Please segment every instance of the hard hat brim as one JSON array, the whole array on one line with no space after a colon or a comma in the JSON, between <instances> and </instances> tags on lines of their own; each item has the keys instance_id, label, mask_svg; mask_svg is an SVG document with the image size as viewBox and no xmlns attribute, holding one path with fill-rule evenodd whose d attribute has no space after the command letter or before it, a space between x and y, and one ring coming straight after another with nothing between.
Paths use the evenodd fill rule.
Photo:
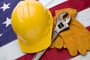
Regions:
<instances>
[{"instance_id":1,"label":"hard hat brim","mask_svg":"<svg viewBox=\"0 0 90 60\"><path fill-rule=\"evenodd\" d=\"M26 53L35 53L43 50L47 48L51 45L51 35L52 37L51 33L51 29L50 31L47 35L47 36L44 37L42 41L41 39L41 41L36 43L36 44L31 45L23 43L20 39L18 39L21 50Z\"/></svg>"}]
</instances>

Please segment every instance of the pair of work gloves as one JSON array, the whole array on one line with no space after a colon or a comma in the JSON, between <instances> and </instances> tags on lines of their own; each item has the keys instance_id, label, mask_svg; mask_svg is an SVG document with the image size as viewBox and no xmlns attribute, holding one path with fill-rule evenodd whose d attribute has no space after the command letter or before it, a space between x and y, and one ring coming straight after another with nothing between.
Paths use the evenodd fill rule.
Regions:
<instances>
[{"instance_id":1,"label":"pair of work gloves","mask_svg":"<svg viewBox=\"0 0 90 60\"><path fill-rule=\"evenodd\" d=\"M76 56L78 52L83 55L86 55L87 51L90 50L90 32L77 20L76 20L75 16L76 18L77 10L76 9L70 8L65 8L67 9L57 10L55 11L54 22L54 28L56 24L56 20L59 14L63 12L68 12L69 16L73 17L72 18L69 24L69 29L66 30L60 33L55 40L54 42L53 40L52 46L51 44L50 48L54 48L55 47L59 49L63 48L61 47L67 48L71 56Z\"/></svg>"}]
</instances>

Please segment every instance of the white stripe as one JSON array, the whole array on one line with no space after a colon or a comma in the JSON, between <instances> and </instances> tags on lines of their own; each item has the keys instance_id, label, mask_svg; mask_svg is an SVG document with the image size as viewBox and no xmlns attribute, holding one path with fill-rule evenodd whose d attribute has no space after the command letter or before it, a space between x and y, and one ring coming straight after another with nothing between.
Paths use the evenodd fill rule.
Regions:
<instances>
[{"instance_id":1,"label":"white stripe","mask_svg":"<svg viewBox=\"0 0 90 60\"><path fill-rule=\"evenodd\" d=\"M14 41L0 48L0 60L15 60L15 59L24 55L24 53L22 53L19 47L17 40Z\"/></svg>"},{"instance_id":2,"label":"white stripe","mask_svg":"<svg viewBox=\"0 0 90 60\"><path fill-rule=\"evenodd\" d=\"M38 0L47 8L52 8L52 7L64 2L68 1L66 0Z\"/></svg>"},{"instance_id":3,"label":"white stripe","mask_svg":"<svg viewBox=\"0 0 90 60\"><path fill-rule=\"evenodd\" d=\"M90 26L90 8L86 9L78 13L76 19L78 19L78 21L82 23L85 27Z\"/></svg>"},{"instance_id":4,"label":"white stripe","mask_svg":"<svg viewBox=\"0 0 90 60\"><path fill-rule=\"evenodd\" d=\"M78 21L82 23L85 27L90 26L90 8L86 9L78 13L76 19L78 19ZM45 7L50 8L54 6L67 1L68 0L56 0L58 1L54 0L40 0L40 1Z\"/></svg>"},{"instance_id":5,"label":"white stripe","mask_svg":"<svg viewBox=\"0 0 90 60\"><path fill-rule=\"evenodd\" d=\"M88 52L86 56L84 56L80 55L69 60L90 60L90 52Z\"/></svg>"}]
</instances>

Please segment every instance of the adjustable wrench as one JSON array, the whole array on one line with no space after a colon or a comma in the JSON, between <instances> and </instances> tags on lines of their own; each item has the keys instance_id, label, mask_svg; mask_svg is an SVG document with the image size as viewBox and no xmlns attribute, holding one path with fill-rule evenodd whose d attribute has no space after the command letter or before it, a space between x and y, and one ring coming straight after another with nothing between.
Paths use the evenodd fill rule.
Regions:
<instances>
[{"instance_id":1,"label":"adjustable wrench","mask_svg":"<svg viewBox=\"0 0 90 60\"><path fill-rule=\"evenodd\" d=\"M52 42L53 42L59 33L69 27L68 23L70 22L71 18L69 15L68 17L64 19L64 17L65 17L69 14L66 12L62 12L64 13L59 14L59 16L57 17L55 29L54 29L52 37ZM46 49L42 51L37 53L36 54L32 59L33 60L39 60L40 58L44 53L47 49Z\"/></svg>"}]
</instances>

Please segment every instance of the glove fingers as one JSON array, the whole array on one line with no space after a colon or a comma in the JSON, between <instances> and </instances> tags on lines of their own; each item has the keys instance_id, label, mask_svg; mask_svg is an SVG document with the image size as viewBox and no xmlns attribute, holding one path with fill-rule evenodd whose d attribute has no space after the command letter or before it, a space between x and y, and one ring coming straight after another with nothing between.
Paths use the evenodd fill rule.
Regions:
<instances>
[{"instance_id":1,"label":"glove fingers","mask_svg":"<svg viewBox=\"0 0 90 60\"><path fill-rule=\"evenodd\" d=\"M73 27L72 30L77 32L82 32L82 35L81 37L85 46L87 50L90 50L90 45L89 41L90 41L88 38L90 37L87 36L90 36L90 35L86 33L89 33L87 29L79 22L75 19L73 19L71 24L74 25L70 27ZM76 31L77 27L79 29ZM73 28L74 28L74 29L73 30ZM82 30L83 30L84 31L82 31ZM83 32L84 32L84 33L83 34Z\"/></svg>"},{"instance_id":2,"label":"glove fingers","mask_svg":"<svg viewBox=\"0 0 90 60\"><path fill-rule=\"evenodd\" d=\"M77 48L77 49L82 55L86 55L87 51L83 41L84 39L83 40L80 36L82 35L78 34L74 36L73 37L73 38L75 41Z\"/></svg>"},{"instance_id":3,"label":"glove fingers","mask_svg":"<svg viewBox=\"0 0 90 60\"><path fill-rule=\"evenodd\" d=\"M83 33L82 37L84 38L83 41L85 44L87 50L90 50L90 33L88 32L84 32L86 33Z\"/></svg>"},{"instance_id":4,"label":"glove fingers","mask_svg":"<svg viewBox=\"0 0 90 60\"><path fill-rule=\"evenodd\" d=\"M64 42L63 43L63 47L66 48L67 48Z\"/></svg>"},{"instance_id":5,"label":"glove fingers","mask_svg":"<svg viewBox=\"0 0 90 60\"><path fill-rule=\"evenodd\" d=\"M57 42L56 47L59 48L59 49L63 47L63 41L61 37L60 36L57 38Z\"/></svg>"},{"instance_id":6,"label":"glove fingers","mask_svg":"<svg viewBox=\"0 0 90 60\"><path fill-rule=\"evenodd\" d=\"M69 38L71 39L63 39L68 50L70 54L70 55L74 56L77 55L77 49L74 41L72 40L74 39ZM63 36L63 38L64 38L64 37ZM66 38L66 37L65 36L65 38Z\"/></svg>"},{"instance_id":7,"label":"glove fingers","mask_svg":"<svg viewBox=\"0 0 90 60\"><path fill-rule=\"evenodd\" d=\"M51 48L56 48L54 47L61 49L63 46L63 41L61 37L59 35L55 40L55 42L54 40L50 47Z\"/></svg>"}]
</instances>

